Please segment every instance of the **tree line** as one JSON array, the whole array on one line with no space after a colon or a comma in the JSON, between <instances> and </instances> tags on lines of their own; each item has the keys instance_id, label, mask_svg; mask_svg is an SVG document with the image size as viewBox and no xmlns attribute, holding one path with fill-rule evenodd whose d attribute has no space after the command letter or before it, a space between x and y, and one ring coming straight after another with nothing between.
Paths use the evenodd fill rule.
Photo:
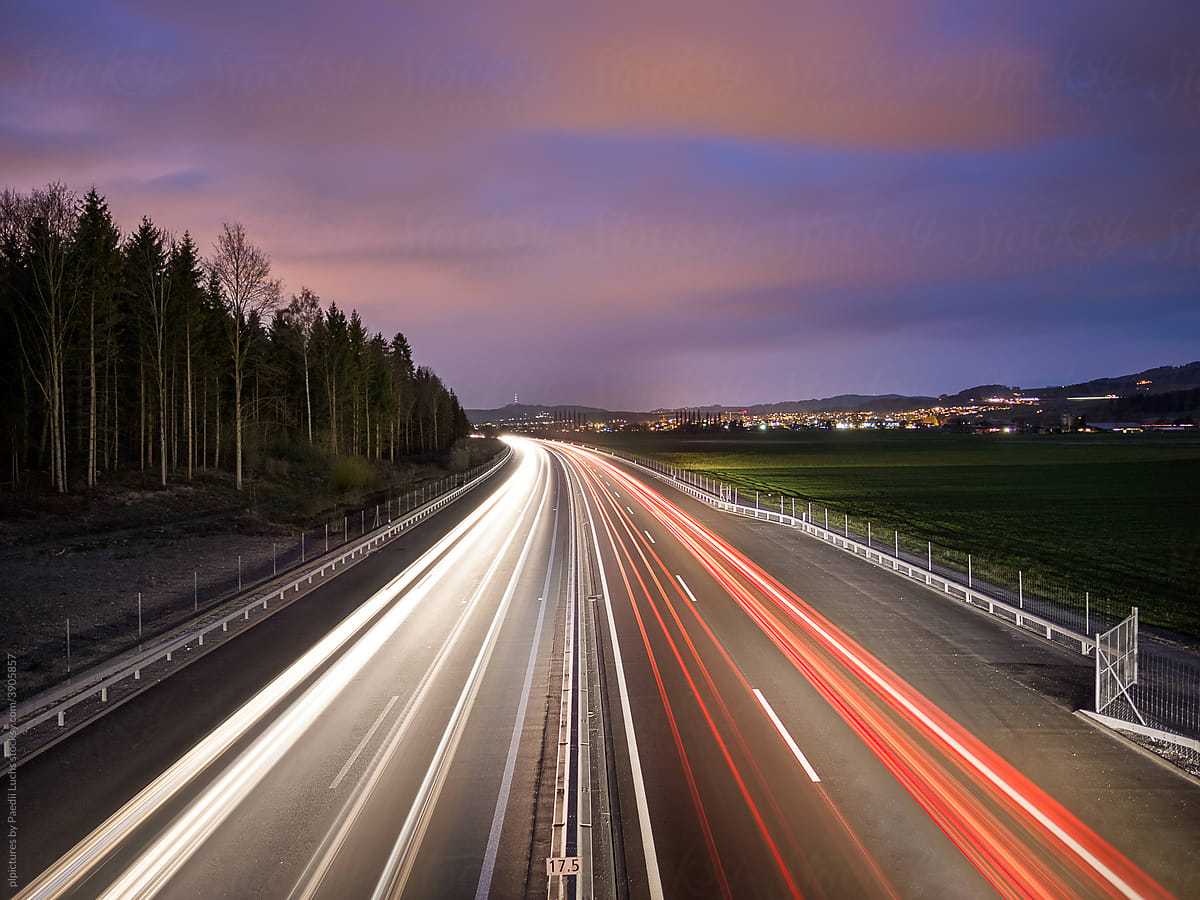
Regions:
<instances>
[{"instance_id":1,"label":"tree line","mask_svg":"<svg viewBox=\"0 0 1200 900\"><path fill-rule=\"evenodd\" d=\"M241 490L250 450L299 440L331 452L380 460L443 452L470 430L456 395L427 367L414 365L411 347L401 332L390 338L369 331L356 311L326 304L307 286L284 302L267 253L249 239L242 224L225 223L206 257L188 231L177 237L144 216L135 230L122 235L104 199L94 188L81 198L61 183L28 192L0 191L0 446L7 444L9 479L15 486L45 473L49 488L63 494L76 485L95 486L104 474L126 469L154 472L161 484L204 470L230 470Z\"/></svg>"}]
</instances>

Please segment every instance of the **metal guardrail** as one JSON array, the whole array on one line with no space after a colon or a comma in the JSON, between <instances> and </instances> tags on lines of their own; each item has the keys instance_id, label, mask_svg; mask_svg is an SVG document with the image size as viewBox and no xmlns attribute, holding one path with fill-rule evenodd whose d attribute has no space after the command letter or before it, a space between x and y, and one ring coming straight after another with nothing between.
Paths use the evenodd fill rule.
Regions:
<instances>
[{"instance_id":1,"label":"metal guardrail","mask_svg":"<svg viewBox=\"0 0 1200 900\"><path fill-rule=\"evenodd\" d=\"M968 585L838 533L809 521L806 515L798 517L734 503L677 477L675 468L663 463L661 469L603 448L580 444L587 449L628 463L715 508L740 516L765 520L798 529L804 533L880 567L923 584L948 596L1051 641L1061 640L1078 645L1081 653L1086 655L1095 650L1095 638L1062 626Z\"/></svg>"},{"instance_id":2,"label":"metal guardrail","mask_svg":"<svg viewBox=\"0 0 1200 900\"><path fill-rule=\"evenodd\" d=\"M88 700L97 697L102 704L109 703L109 690L127 679L141 680L142 670L161 660L171 662L174 654L193 646L204 647L206 637L217 631L228 633L230 623L238 619L249 622L251 613L257 610L266 611L271 600L282 602L289 591L299 593L302 583L312 584L314 579L339 574L353 561L360 560L374 550L429 518L489 478L510 459L512 451L508 448L497 461L469 481L435 498L410 514L380 527L339 554L318 561L289 581L253 598L232 612L175 636L167 638L129 658L118 660L82 676L87 682L61 699L48 698L2 735L3 758L12 758L16 751L16 738L55 718L60 728L66 727L66 712Z\"/></svg>"}]
</instances>

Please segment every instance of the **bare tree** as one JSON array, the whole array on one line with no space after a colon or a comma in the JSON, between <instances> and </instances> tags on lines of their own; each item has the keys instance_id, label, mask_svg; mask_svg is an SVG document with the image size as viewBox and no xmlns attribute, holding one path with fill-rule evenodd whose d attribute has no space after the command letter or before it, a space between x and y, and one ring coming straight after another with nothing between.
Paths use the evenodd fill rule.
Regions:
<instances>
[{"instance_id":1,"label":"bare tree","mask_svg":"<svg viewBox=\"0 0 1200 900\"><path fill-rule=\"evenodd\" d=\"M279 302L280 282L270 278L270 260L265 252L247 240L244 227L239 223L224 223L217 239L209 266L221 286L223 303L227 314L226 329L229 340L234 373L236 486L241 491L243 480L242 378L245 362L250 346L251 320L266 319Z\"/></svg>"},{"instance_id":2,"label":"bare tree","mask_svg":"<svg viewBox=\"0 0 1200 900\"><path fill-rule=\"evenodd\" d=\"M319 297L307 287L302 287L300 293L293 296L285 312L286 322L294 329L303 358L308 440L311 446L313 442L313 427L310 382L309 356L315 327L323 315L319 302Z\"/></svg>"}]
</instances>

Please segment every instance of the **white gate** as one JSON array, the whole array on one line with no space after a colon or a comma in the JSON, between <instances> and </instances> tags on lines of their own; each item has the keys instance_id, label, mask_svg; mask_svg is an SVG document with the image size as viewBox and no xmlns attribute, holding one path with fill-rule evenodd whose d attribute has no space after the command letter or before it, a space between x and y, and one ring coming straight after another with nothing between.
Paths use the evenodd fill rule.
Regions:
<instances>
[{"instance_id":1,"label":"white gate","mask_svg":"<svg viewBox=\"0 0 1200 900\"><path fill-rule=\"evenodd\" d=\"M1095 709L1097 713L1102 713L1123 698L1142 725L1146 724L1129 691L1138 682L1138 610L1133 606L1130 616L1108 631L1096 634Z\"/></svg>"}]
</instances>

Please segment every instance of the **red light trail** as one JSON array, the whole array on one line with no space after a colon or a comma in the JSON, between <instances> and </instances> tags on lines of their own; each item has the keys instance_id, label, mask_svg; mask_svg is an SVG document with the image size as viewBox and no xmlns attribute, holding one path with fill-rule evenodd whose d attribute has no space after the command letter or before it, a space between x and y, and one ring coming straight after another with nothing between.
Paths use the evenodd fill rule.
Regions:
<instances>
[{"instance_id":1,"label":"red light trail","mask_svg":"<svg viewBox=\"0 0 1200 900\"><path fill-rule=\"evenodd\" d=\"M598 455L559 445L586 480L610 538L667 714L677 735L677 748L686 768L686 754L639 605L650 609L790 893L800 891L694 676L698 672L739 752L751 762L753 780L775 804L747 745L664 584L668 584L746 691L753 690L738 665L672 576L652 544L599 483L601 475L615 482L684 547L838 714L996 891L1005 897L1043 897L1101 893L1108 896L1167 897L1168 893L1120 852L808 604L722 538L657 492ZM821 785L816 785L835 819L852 837L878 890L895 892ZM656 590L652 592L635 564L634 553L641 559ZM703 818L703 805L689 773L694 803ZM668 620L681 634L687 658L669 629ZM773 808L771 820L787 821ZM711 830L706 827L706 838L713 854Z\"/></svg>"}]
</instances>

